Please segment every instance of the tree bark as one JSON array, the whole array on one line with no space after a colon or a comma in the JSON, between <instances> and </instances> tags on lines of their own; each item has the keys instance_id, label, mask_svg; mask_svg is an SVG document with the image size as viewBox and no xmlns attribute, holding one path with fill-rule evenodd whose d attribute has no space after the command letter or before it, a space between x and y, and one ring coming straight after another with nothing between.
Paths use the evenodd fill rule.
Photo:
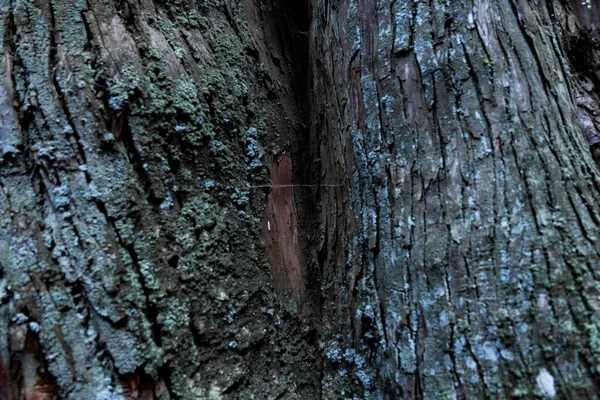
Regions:
<instances>
[{"instance_id":1,"label":"tree bark","mask_svg":"<svg viewBox=\"0 0 600 400\"><path fill-rule=\"evenodd\" d=\"M283 290L275 296L261 228L266 188L252 188L268 182L270 160L291 147L291 138L300 135L305 118L299 89L302 39L280 15L289 14L291 6L270 1L153 2L149 1L36 1L6 0L0 2L0 30L3 43L0 94L1 137L0 246L2 315L0 333L2 398L18 399L63 398L75 399L152 398L317 398L319 386L318 357L310 310Z\"/></svg>"},{"instance_id":2,"label":"tree bark","mask_svg":"<svg viewBox=\"0 0 600 400\"><path fill-rule=\"evenodd\" d=\"M326 398L339 398L349 389L366 398L480 399L487 398L595 398L598 394L599 274L599 175L580 129L571 70L562 46L567 17L574 18L564 3L548 1L502 0L456 1L389 1L353 0L319 2L314 14L314 45L312 49L312 134L320 143L323 182L343 184L337 189L322 192L322 254L323 320L333 321L324 381Z\"/></svg>"},{"instance_id":3,"label":"tree bark","mask_svg":"<svg viewBox=\"0 0 600 400\"><path fill-rule=\"evenodd\" d=\"M431 2L391 0L221 0L190 2L51 0L0 0L0 34L3 44L0 68L0 399L214 399L219 398L318 399L362 398L367 399L596 398L600 381L600 294L596 266L600 265L600 176L591 154L600 144L598 47L593 14L560 0L436 0Z\"/></svg>"}]
</instances>

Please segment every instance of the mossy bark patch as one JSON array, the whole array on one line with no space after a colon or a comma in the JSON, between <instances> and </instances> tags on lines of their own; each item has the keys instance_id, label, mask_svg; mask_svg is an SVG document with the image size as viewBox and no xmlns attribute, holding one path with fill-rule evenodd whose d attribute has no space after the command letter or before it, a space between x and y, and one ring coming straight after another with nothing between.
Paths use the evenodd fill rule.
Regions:
<instances>
[{"instance_id":1,"label":"mossy bark patch","mask_svg":"<svg viewBox=\"0 0 600 400\"><path fill-rule=\"evenodd\" d=\"M267 182L266 155L289 150L298 120L296 90L283 92L277 87L300 87L290 65L295 57L290 40L279 41L276 50L264 45L292 28L280 20L279 4L235 0L191 2L84 1L13 2L0 0L0 35L4 40L0 63L0 124L9 133L0 135L0 361L8 374L10 398L20 399L20 393L42 381L50 396L68 399L119 398L123 397L165 399L249 398L258 392L272 398L291 396L314 398L319 389L316 340L306 335L301 317L293 308L283 306L274 289L261 228L265 196L249 187ZM22 343L26 337L34 341L34 358ZM272 57L281 61L274 67Z\"/></svg>"}]
</instances>

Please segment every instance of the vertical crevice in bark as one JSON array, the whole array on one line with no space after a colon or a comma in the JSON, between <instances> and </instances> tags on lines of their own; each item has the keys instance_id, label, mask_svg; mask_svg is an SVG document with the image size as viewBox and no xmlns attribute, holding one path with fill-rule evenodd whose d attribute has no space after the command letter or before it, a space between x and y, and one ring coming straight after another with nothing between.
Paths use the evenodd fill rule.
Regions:
<instances>
[{"instance_id":1,"label":"vertical crevice in bark","mask_svg":"<svg viewBox=\"0 0 600 400\"><path fill-rule=\"evenodd\" d=\"M271 164L271 192L267 197L263 225L263 229L267 250L271 265L271 271L274 282L275 288L283 294L291 293L297 302L302 303L306 288L305 284L306 268L301 265L299 247L299 236L297 226L297 216L296 207L293 195L292 174L292 165L289 153L283 153L280 158Z\"/></svg>"},{"instance_id":2,"label":"vertical crevice in bark","mask_svg":"<svg viewBox=\"0 0 600 400\"><path fill-rule=\"evenodd\" d=\"M309 127L308 95L310 90L309 49L310 11L311 6L310 1L287 1L263 2L267 7L261 7L262 20L270 34L266 45L272 49L266 53L272 58L274 70L281 72L284 83L279 92L274 92L271 96L292 107L293 117L290 121L289 130L281 139L282 150L289 152L292 168L291 187L267 189L269 199L278 197L277 191L289 191L291 195L291 205L296 214L295 219L302 271L302 291L306 290L306 294L303 298L302 313L314 323L319 320L320 298L320 273L318 257L315 244L318 239L318 223L316 219L319 193L330 188L321 186L322 182L319 175L320 161L318 146L311 137ZM269 233L268 218L264 217L263 228L268 243L276 227ZM274 169L279 163L280 153L272 154ZM267 200L267 210L272 204ZM271 267L279 270L279 265ZM273 48L279 50L272 53Z\"/></svg>"}]
</instances>

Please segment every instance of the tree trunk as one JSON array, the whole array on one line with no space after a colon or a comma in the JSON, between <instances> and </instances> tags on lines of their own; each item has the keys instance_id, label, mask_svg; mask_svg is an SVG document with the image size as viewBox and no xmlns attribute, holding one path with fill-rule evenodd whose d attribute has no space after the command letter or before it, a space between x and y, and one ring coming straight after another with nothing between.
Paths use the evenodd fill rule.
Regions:
<instances>
[{"instance_id":1,"label":"tree trunk","mask_svg":"<svg viewBox=\"0 0 600 400\"><path fill-rule=\"evenodd\" d=\"M323 240L321 246L323 320L331 321L328 360L324 367L325 398L338 398L349 388L367 398L481 399L488 398L594 398L598 395L600 310L597 268L600 264L600 177L581 132L570 69L562 46L568 19L574 18L561 2L514 0L442 1L387 1L351 0L322 2L315 8L311 106L313 138L320 141L323 181L343 186L322 192Z\"/></svg>"},{"instance_id":2,"label":"tree trunk","mask_svg":"<svg viewBox=\"0 0 600 400\"><path fill-rule=\"evenodd\" d=\"M598 44L593 27L596 16L558 0L438 0L431 2L395 0L222 0L187 2L48 0L0 0L0 35L3 39L0 79L0 399L193 399L240 398L297 399L382 398L465 399L518 397L595 398L600 382L600 276L594 268L600 264L600 175L591 154L600 144Z\"/></svg>"},{"instance_id":3,"label":"tree trunk","mask_svg":"<svg viewBox=\"0 0 600 400\"><path fill-rule=\"evenodd\" d=\"M290 397L317 398L320 382L310 302L298 302L290 295L293 282L280 287L279 301L275 296L261 228L266 189L252 187L268 183L270 163L283 151L296 149L290 139L302 134L305 121L299 72L306 41L280 16L292 13L291 6L270 1L155 2L149 1L10 1L0 1L0 31L4 42L1 73L1 135L0 249L2 268L1 380L2 398L136 399Z\"/></svg>"}]
</instances>

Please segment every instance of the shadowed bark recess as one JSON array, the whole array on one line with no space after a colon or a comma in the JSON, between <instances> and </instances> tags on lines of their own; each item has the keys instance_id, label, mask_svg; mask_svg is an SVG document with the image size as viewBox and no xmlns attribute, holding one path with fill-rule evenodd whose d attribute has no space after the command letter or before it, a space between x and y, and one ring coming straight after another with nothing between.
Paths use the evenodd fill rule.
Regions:
<instances>
[{"instance_id":1,"label":"shadowed bark recess","mask_svg":"<svg viewBox=\"0 0 600 400\"><path fill-rule=\"evenodd\" d=\"M580 3L571 1L569 5L555 7L555 16L562 33L567 55L571 63L576 100L581 128L587 140L596 162L600 167L600 35L598 28L600 21L599 7L592 8L584 12Z\"/></svg>"},{"instance_id":2,"label":"shadowed bark recess","mask_svg":"<svg viewBox=\"0 0 600 400\"><path fill-rule=\"evenodd\" d=\"M321 193L323 320L331 322L326 353L324 398L336 399L349 393L367 398L441 399L528 398L596 398L598 392L600 315L597 267L600 263L600 178L581 129L571 71L564 49L563 18L574 18L561 2L518 0L432 1L317 1L313 22L311 117L313 141L320 141L322 183L344 183L337 189Z\"/></svg>"}]
</instances>

